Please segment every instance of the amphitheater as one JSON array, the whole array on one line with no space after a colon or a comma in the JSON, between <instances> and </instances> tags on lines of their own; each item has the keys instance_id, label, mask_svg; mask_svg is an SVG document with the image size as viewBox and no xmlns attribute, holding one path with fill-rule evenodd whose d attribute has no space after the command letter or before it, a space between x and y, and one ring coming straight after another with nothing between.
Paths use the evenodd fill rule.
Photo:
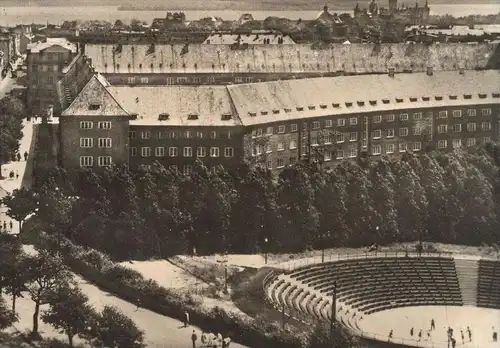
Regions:
<instances>
[{"instance_id":1,"label":"amphitheater","mask_svg":"<svg viewBox=\"0 0 500 348\"><path fill-rule=\"evenodd\" d=\"M500 260L450 254L422 254L403 252L399 253L367 253L360 255L351 255L328 260L305 260L274 269L266 277L263 284L267 298L277 310L284 311L287 316L307 323L330 322L332 315L332 303L336 287L336 322L360 338L364 347L448 347L447 329L451 327L458 347L475 348L487 348L500 347L500 342L493 341L493 332L498 332L500 324ZM431 319L435 320L435 329L431 330ZM466 328L470 327L471 339ZM462 342L461 330L465 336ZM388 337L392 329L392 337Z\"/></svg>"}]
</instances>

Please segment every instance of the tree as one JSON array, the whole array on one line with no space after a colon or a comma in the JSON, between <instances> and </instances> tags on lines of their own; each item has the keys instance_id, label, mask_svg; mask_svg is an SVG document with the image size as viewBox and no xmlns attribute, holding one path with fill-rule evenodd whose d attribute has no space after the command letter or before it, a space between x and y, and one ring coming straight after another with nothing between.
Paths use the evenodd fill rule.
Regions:
<instances>
[{"instance_id":1,"label":"tree","mask_svg":"<svg viewBox=\"0 0 500 348\"><path fill-rule=\"evenodd\" d=\"M0 232L0 265L3 267L0 267L0 295L3 288L7 286L10 281L11 271L11 267L14 265L22 251L22 245L17 237L4 232Z\"/></svg>"},{"instance_id":2,"label":"tree","mask_svg":"<svg viewBox=\"0 0 500 348\"><path fill-rule=\"evenodd\" d=\"M144 332L139 329L134 322L134 321L126 316L115 307L105 306L101 313L99 313L94 321L90 325L90 331L89 336L95 340L94 344L102 345L111 348L142 348L147 346L144 343Z\"/></svg>"},{"instance_id":3,"label":"tree","mask_svg":"<svg viewBox=\"0 0 500 348\"><path fill-rule=\"evenodd\" d=\"M14 311L9 309L6 304L3 298L0 295L0 331L1 331L9 327L17 321L17 316L16 316Z\"/></svg>"},{"instance_id":4,"label":"tree","mask_svg":"<svg viewBox=\"0 0 500 348\"><path fill-rule=\"evenodd\" d=\"M88 298L76 284L66 284L48 292L47 297L47 302L50 307L42 313L41 317L44 322L50 324L68 337L69 345L73 348L73 340L75 335L85 335L87 328L89 318L95 317L95 312L88 302Z\"/></svg>"},{"instance_id":5,"label":"tree","mask_svg":"<svg viewBox=\"0 0 500 348\"><path fill-rule=\"evenodd\" d=\"M25 188L13 190L13 193L3 198L3 203L7 208L7 215L15 220L19 222L19 233L23 232L22 231L22 225L25 220L30 214L34 213L38 205L38 201L36 197L32 191Z\"/></svg>"},{"instance_id":6,"label":"tree","mask_svg":"<svg viewBox=\"0 0 500 348\"><path fill-rule=\"evenodd\" d=\"M15 314L16 308L16 300L20 297L24 297L22 292L26 290L26 284L28 280L28 273L26 268L27 264L27 255L21 251L9 264L5 264L4 271L5 269L6 278L4 283L5 291L8 294L12 296L12 310Z\"/></svg>"},{"instance_id":7,"label":"tree","mask_svg":"<svg viewBox=\"0 0 500 348\"><path fill-rule=\"evenodd\" d=\"M338 326L334 327L333 332L330 332L328 328L323 324L318 324L314 328L310 334L309 339L307 346L309 348L353 348L358 346L356 338L350 335L342 328Z\"/></svg>"},{"instance_id":8,"label":"tree","mask_svg":"<svg viewBox=\"0 0 500 348\"><path fill-rule=\"evenodd\" d=\"M31 299L35 304L35 309L33 315L33 335L38 336L38 323L40 306L47 303L48 295L55 290L66 285L73 278L63 263L60 257L51 256L47 250L40 250L37 255L29 256L27 259L26 269L28 274L27 279L28 279L26 289Z\"/></svg>"}]
</instances>

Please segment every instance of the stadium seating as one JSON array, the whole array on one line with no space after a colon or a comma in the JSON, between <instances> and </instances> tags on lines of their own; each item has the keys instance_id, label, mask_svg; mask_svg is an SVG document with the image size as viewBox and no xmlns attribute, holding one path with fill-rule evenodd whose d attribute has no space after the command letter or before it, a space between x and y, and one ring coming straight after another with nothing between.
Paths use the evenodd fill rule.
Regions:
<instances>
[{"instance_id":1,"label":"stadium seating","mask_svg":"<svg viewBox=\"0 0 500 348\"><path fill-rule=\"evenodd\" d=\"M496 261L480 260L479 263L479 268L477 302L477 306L491 308L500 309L500 262Z\"/></svg>"}]
</instances>

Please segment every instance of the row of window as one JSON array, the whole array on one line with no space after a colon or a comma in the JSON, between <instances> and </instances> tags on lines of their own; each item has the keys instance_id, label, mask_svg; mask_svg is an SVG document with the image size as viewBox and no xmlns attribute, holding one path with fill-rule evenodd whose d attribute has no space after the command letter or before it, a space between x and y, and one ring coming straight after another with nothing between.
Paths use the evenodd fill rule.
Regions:
<instances>
[{"instance_id":1,"label":"row of window","mask_svg":"<svg viewBox=\"0 0 500 348\"><path fill-rule=\"evenodd\" d=\"M482 122L481 127L482 131L491 131L492 127L492 126L491 122ZM446 124L442 124L437 126L438 133L444 133L448 132L449 127ZM466 126L466 130L469 132L475 132L476 130L476 123L467 123ZM454 124L451 128L453 132L462 132L462 124Z\"/></svg>"},{"instance_id":2,"label":"row of window","mask_svg":"<svg viewBox=\"0 0 500 348\"><path fill-rule=\"evenodd\" d=\"M188 130L182 132L178 131L159 131L155 134L157 139L176 139L181 137L186 139L190 139L195 137L199 139L207 138L207 133L202 131L197 131L195 132ZM140 131L140 139L151 139L152 135L151 131ZM211 139L217 139L222 132L212 131L208 133L210 138ZM129 139L136 139L136 131L129 131ZM231 139L232 135L231 131L229 131L225 134L227 137L227 139Z\"/></svg>"},{"instance_id":3,"label":"row of window","mask_svg":"<svg viewBox=\"0 0 500 348\"><path fill-rule=\"evenodd\" d=\"M371 155L381 155L383 147L385 146L385 154L393 154L396 150L396 144L388 143L390 144L376 144L372 146L371 151ZM465 139L452 139L452 148L461 148L464 144L469 147L476 145L476 138L469 138ZM411 149L414 153L422 150L422 142L412 142L411 145ZM437 145L437 149L443 149L448 148L448 140L438 140ZM408 149L408 143L400 142L402 143L397 144L399 152L406 152ZM491 141L491 137L483 137L483 143L487 143Z\"/></svg>"},{"instance_id":4,"label":"row of window","mask_svg":"<svg viewBox=\"0 0 500 348\"><path fill-rule=\"evenodd\" d=\"M152 147L141 147L141 157L152 157ZM207 148L203 147L196 147L196 157L207 157ZM154 147L154 153L156 157L165 157L165 147ZM168 147L168 157L178 157L179 153L179 148L175 147ZM183 157L193 157L193 147L183 147L182 150ZM209 147L210 157L220 157L220 151L219 147ZM224 157L230 158L234 156L234 148L230 147L224 147ZM137 147L130 147L129 152L130 156L137 156Z\"/></svg>"},{"instance_id":5,"label":"row of window","mask_svg":"<svg viewBox=\"0 0 500 348\"><path fill-rule=\"evenodd\" d=\"M58 65L43 65L39 64L41 65L33 66L33 69L39 72L59 72L60 70L60 66Z\"/></svg>"},{"instance_id":6,"label":"row of window","mask_svg":"<svg viewBox=\"0 0 500 348\"><path fill-rule=\"evenodd\" d=\"M111 148L112 146L112 139L110 138L98 138L98 147L101 148ZM80 138L80 147L85 148L90 148L94 146L94 139L92 138Z\"/></svg>"},{"instance_id":7,"label":"row of window","mask_svg":"<svg viewBox=\"0 0 500 348\"><path fill-rule=\"evenodd\" d=\"M192 84L215 83L215 77L211 76L205 77L206 78L200 77L187 77L182 76L178 77L165 77L165 84L169 85L188 84L186 83ZM127 77L127 83L133 85L138 83L143 84L149 84L149 77ZM232 79L234 83L250 83L255 81L255 77L235 77ZM156 78L155 80L156 84L158 82Z\"/></svg>"},{"instance_id":8,"label":"row of window","mask_svg":"<svg viewBox=\"0 0 500 348\"><path fill-rule=\"evenodd\" d=\"M93 166L94 164L94 157L92 156L80 156L80 166L82 167L86 167ZM97 158L97 162L98 166L111 166L112 164L112 157L110 156L98 156Z\"/></svg>"},{"instance_id":9,"label":"row of window","mask_svg":"<svg viewBox=\"0 0 500 348\"><path fill-rule=\"evenodd\" d=\"M97 129L108 130L112 128L112 125L110 121L100 121L95 123L97 123ZM90 121L80 121L80 129L93 129L94 127L94 122Z\"/></svg>"}]
</instances>

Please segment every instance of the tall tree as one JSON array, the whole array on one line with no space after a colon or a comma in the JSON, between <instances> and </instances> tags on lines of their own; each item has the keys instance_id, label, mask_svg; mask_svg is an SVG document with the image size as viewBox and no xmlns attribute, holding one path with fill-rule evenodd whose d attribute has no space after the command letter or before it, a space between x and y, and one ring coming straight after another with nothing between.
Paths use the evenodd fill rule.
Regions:
<instances>
[{"instance_id":1,"label":"tall tree","mask_svg":"<svg viewBox=\"0 0 500 348\"><path fill-rule=\"evenodd\" d=\"M23 232L22 231L22 225L25 220L30 214L34 213L38 205L38 200L34 193L31 190L24 188L14 190L12 194L7 196L2 199L3 203L7 208L7 215L15 220L19 222L19 233Z\"/></svg>"}]
</instances>

